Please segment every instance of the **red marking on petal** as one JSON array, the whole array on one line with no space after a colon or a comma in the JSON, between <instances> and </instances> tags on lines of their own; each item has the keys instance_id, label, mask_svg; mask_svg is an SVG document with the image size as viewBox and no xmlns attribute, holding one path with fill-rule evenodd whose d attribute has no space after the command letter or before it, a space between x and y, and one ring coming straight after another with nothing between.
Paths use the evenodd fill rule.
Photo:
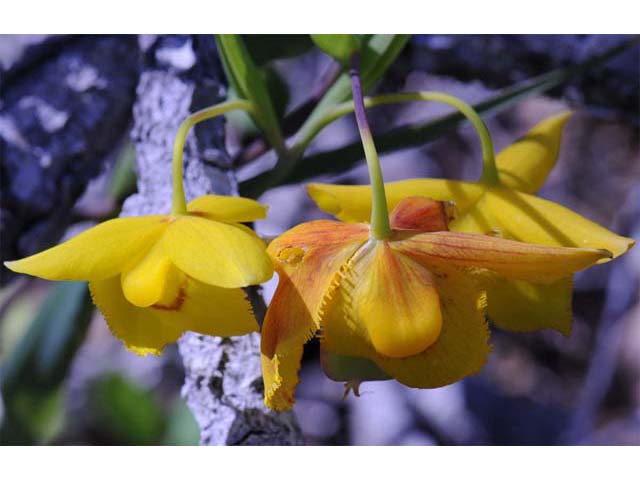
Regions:
<instances>
[{"instance_id":1,"label":"red marking on petal","mask_svg":"<svg viewBox=\"0 0 640 480\"><path fill-rule=\"evenodd\" d=\"M177 295L173 301L169 304L153 304L151 307L155 309L167 311L179 311L183 305L187 297L184 285L180 287Z\"/></svg>"}]
</instances>

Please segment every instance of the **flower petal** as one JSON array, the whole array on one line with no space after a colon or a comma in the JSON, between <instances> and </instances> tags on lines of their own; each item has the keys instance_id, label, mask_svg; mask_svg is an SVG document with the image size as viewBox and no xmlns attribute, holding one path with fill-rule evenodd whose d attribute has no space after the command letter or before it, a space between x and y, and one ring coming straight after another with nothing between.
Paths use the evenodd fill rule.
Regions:
<instances>
[{"instance_id":1,"label":"flower petal","mask_svg":"<svg viewBox=\"0 0 640 480\"><path fill-rule=\"evenodd\" d=\"M301 293L284 270L276 262L276 270L279 276L279 283L266 313L261 332L261 353L262 369L265 388L265 405L275 410L288 410L294 405L294 391L298 381L298 373L303 352L303 346L314 334L317 328L313 313L302 298Z\"/></svg>"},{"instance_id":2,"label":"flower petal","mask_svg":"<svg viewBox=\"0 0 640 480\"><path fill-rule=\"evenodd\" d=\"M242 197L238 197L215 195L204 195L193 200L187 205L187 209L190 214L201 215L213 220L231 222L249 222L260 219L266 218L268 207L254 200Z\"/></svg>"},{"instance_id":3,"label":"flower petal","mask_svg":"<svg viewBox=\"0 0 640 480\"><path fill-rule=\"evenodd\" d=\"M610 257L610 251L594 249L554 247L530 244L483 235L452 232L429 232L403 236L401 231L396 234L397 241L392 242L393 248L420 262L428 268L452 265L463 267L489 270L509 278L546 283L566 277L595 263L600 259Z\"/></svg>"},{"instance_id":4,"label":"flower petal","mask_svg":"<svg viewBox=\"0 0 640 480\"><path fill-rule=\"evenodd\" d=\"M194 216L182 216L175 219L167 229L163 240L166 252L176 266L190 276L207 284L227 288L234 288L260 284L273 276L273 267L262 241L252 230L242 225L225 223Z\"/></svg>"},{"instance_id":5,"label":"flower petal","mask_svg":"<svg viewBox=\"0 0 640 480\"><path fill-rule=\"evenodd\" d=\"M319 220L302 224L282 234L269 245L268 252L273 259L280 279L279 288L282 284L282 291L279 295L277 290L267 316L274 315L282 317L279 321L279 337L282 342L290 330L283 321L284 318L298 316L287 315L287 309L299 304L300 316L305 310L313 320L313 330L317 329L323 301L340 269L369 237L369 226L362 224L349 224L333 221Z\"/></svg>"},{"instance_id":6,"label":"flower petal","mask_svg":"<svg viewBox=\"0 0 640 480\"><path fill-rule=\"evenodd\" d=\"M123 293L119 276L89 283L94 302L100 309L114 335L124 342L127 348L139 355L160 354L164 346L178 339L183 332L189 330L208 335L227 336L243 335L258 330L258 326L245 295L241 289L228 289L211 286L185 277L178 294L172 301L144 308L138 307L128 302Z\"/></svg>"},{"instance_id":7,"label":"flower petal","mask_svg":"<svg viewBox=\"0 0 640 480\"><path fill-rule=\"evenodd\" d=\"M143 258L122 272L121 279L123 293L128 301L139 307L147 307L156 303L163 297L170 281L169 274L172 264L165 252L162 240L156 242ZM181 283L181 278L177 283Z\"/></svg>"},{"instance_id":8,"label":"flower petal","mask_svg":"<svg viewBox=\"0 0 640 480\"><path fill-rule=\"evenodd\" d=\"M263 365L267 358L274 361L276 356L294 355L291 353L302 349L303 345L314 335L318 327L314 312L310 310L302 297L298 288L282 270L278 269L279 281L278 285L268 309L262 326L261 337L261 350L263 358ZM265 388L268 398L271 387L265 379Z\"/></svg>"},{"instance_id":9,"label":"flower petal","mask_svg":"<svg viewBox=\"0 0 640 480\"><path fill-rule=\"evenodd\" d=\"M412 196L404 199L394 208L390 216L390 224L393 229L398 230L437 231L448 230L448 222L453 219L453 205L446 202L438 201L429 198L417 196Z\"/></svg>"},{"instance_id":10,"label":"flower petal","mask_svg":"<svg viewBox=\"0 0 640 480\"><path fill-rule=\"evenodd\" d=\"M259 331L259 326L256 320L250 303L245 292L239 288L223 288L209 285L198 281L190 277L187 282L184 297L184 302L181 309L173 314L180 316L176 319L183 324L185 329L201 334L224 337L237 336ZM172 315L173 311L164 310L159 313Z\"/></svg>"},{"instance_id":11,"label":"flower petal","mask_svg":"<svg viewBox=\"0 0 640 480\"><path fill-rule=\"evenodd\" d=\"M386 196L389 209L394 209L402 199L412 196L422 196L441 201L454 201L457 212L462 213L473 204L484 191L485 187L476 183L439 179L413 179L404 181L394 182L385 184ZM308 193L321 210L333 215L344 222L368 222L370 218L371 206L371 189L369 185L356 186L336 185L315 183L307 186Z\"/></svg>"},{"instance_id":12,"label":"flower petal","mask_svg":"<svg viewBox=\"0 0 640 480\"><path fill-rule=\"evenodd\" d=\"M290 410L295 402L294 395L295 389L299 381L298 372L300 368L303 351L303 347L299 346L286 354L275 354L270 357L263 354L261 356L263 377L265 388L265 405L273 410L282 411Z\"/></svg>"},{"instance_id":13,"label":"flower petal","mask_svg":"<svg viewBox=\"0 0 640 480\"><path fill-rule=\"evenodd\" d=\"M351 327L363 337L368 339L379 354L391 357L398 358L411 356L424 350L436 341L441 331L442 319L440 300L431 274L424 267L399 253L393 251L387 242L376 242L375 245L352 262L352 268L344 277L341 283L345 291L350 291L352 305L350 323Z\"/></svg>"},{"instance_id":14,"label":"flower petal","mask_svg":"<svg viewBox=\"0 0 640 480\"><path fill-rule=\"evenodd\" d=\"M484 317L483 310L486 302L480 288L465 274L454 269L432 271L442 309L442 329L436 342L418 354L403 358L392 358L379 354L361 334L350 325L353 316L349 285L342 285L336 292L331 303L327 305L327 312L323 320L323 332L322 343L325 348L339 355L367 358L374 361L385 372L407 386L422 388L434 388L446 385L477 372L485 364L489 351L488 341L489 333Z\"/></svg>"},{"instance_id":15,"label":"flower petal","mask_svg":"<svg viewBox=\"0 0 640 480\"><path fill-rule=\"evenodd\" d=\"M176 341L184 331L184 327L179 321L175 321L167 315L159 316L150 308L143 308L137 307L128 302L122 292L120 278L117 276L103 280L91 281L89 285L93 300L103 314L108 325L113 334L123 342L128 349L137 354L143 356L149 354L159 355L166 344Z\"/></svg>"},{"instance_id":16,"label":"flower petal","mask_svg":"<svg viewBox=\"0 0 640 480\"><path fill-rule=\"evenodd\" d=\"M278 286L266 314L262 329L261 345L263 372L265 384L265 402L271 409L284 410L291 408L303 346L314 334L318 328L323 301L337 273L361 244L367 241L369 231L367 225L351 224L321 220L300 225L282 234L269 245L268 250L274 261L279 278Z\"/></svg>"},{"instance_id":17,"label":"flower petal","mask_svg":"<svg viewBox=\"0 0 640 480\"><path fill-rule=\"evenodd\" d=\"M529 193L536 193L544 182L557 161L563 128L573 112L564 112L547 118L536 125L523 137L507 147L496 156L496 163L501 183L506 187Z\"/></svg>"},{"instance_id":18,"label":"flower petal","mask_svg":"<svg viewBox=\"0 0 640 480\"><path fill-rule=\"evenodd\" d=\"M136 259L155 242L167 226L167 216L143 216L135 217L119 218L107 221L85 231L63 243L39 253L17 261L5 262L6 266L13 271L52 280L100 280L114 276L121 272L129 262Z\"/></svg>"},{"instance_id":19,"label":"flower petal","mask_svg":"<svg viewBox=\"0 0 640 480\"><path fill-rule=\"evenodd\" d=\"M496 276L486 283L488 304L487 313L490 320L494 325L504 329L521 332L529 332L549 328L568 336L571 330L572 314L572 282L571 278L562 279L549 284L534 284L529 282L516 280L509 280Z\"/></svg>"},{"instance_id":20,"label":"flower petal","mask_svg":"<svg viewBox=\"0 0 640 480\"><path fill-rule=\"evenodd\" d=\"M628 251L636 243L633 239L620 236L558 204L535 196L513 191L506 189L493 189L486 194L485 211L491 216L504 236L511 239L543 245L603 249L610 251L614 258Z\"/></svg>"}]
</instances>

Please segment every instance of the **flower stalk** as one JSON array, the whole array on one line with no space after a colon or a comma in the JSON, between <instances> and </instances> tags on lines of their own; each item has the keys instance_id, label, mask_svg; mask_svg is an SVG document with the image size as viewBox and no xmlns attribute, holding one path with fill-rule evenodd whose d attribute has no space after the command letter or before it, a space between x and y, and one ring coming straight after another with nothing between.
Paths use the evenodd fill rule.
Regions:
<instances>
[{"instance_id":1,"label":"flower stalk","mask_svg":"<svg viewBox=\"0 0 640 480\"><path fill-rule=\"evenodd\" d=\"M372 191L371 234L373 238L380 240L388 238L391 233L384 183L378 155L368 122L363 97L361 80L359 70L359 54L354 54L350 61L350 73L352 88L354 110L359 131L363 145L371 182Z\"/></svg>"},{"instance_id":2,"label":"flower stalk","mask_svg":"<svg viewBox=\"0 0 640 480\"><path fill-rule=\"evenodd\" d=\"M495 159L493 143L489 132L484 122L474 108L459 98L444 93L431 91L418 91L414 92L400 92L363 98L365 108L372 108L383 105L421 101L433 102L446 104L455 108L469 120L476 132L481 143L483 167L481 181L488 185L495 185L499 183ZM314 128L304 133L292 147L294 153L300 155L320 131L336 120L354 111L354 102L345 102L328 111L314 126Z\"/></svg>"},{"instance_id":3,"label":"flower stalk","mask_svg":"<svg viewBox=\"0 0 640 480\"><path fill-rule=\"evenodd\" d=\"M251 102L244 100L232 100L199 110L188 117L182 122L175 137L172 160L172 186L173 190L172 205L172 215L186 215L187 209L183 183L183 156L184 146L188 134L191 128L200 122L211 119L224 114L232 110L241 109L255 116L255 110Z\"/></svg>"}]
</instances>

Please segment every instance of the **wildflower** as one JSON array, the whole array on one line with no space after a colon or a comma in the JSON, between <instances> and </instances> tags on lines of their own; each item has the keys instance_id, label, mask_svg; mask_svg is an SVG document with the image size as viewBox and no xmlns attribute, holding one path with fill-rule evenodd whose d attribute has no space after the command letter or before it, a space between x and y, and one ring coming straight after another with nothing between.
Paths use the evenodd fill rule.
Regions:
<instances>
[{"instance_id":1,"label":"wildflower","mask_svg":"<svg viewBox=\"0 0 640 480\"><path fill-rule=\"evenodd\" d=\"M369 224L319 220L298 225L274 240L268 248L279 277L279 283L266 316L262 331L262 357L266 404L281 411L291 407L304 343L320 331L322 355L331 362L345 360L360 362L360 378L343 378L355 392L359 381L392 377L410 387L431 388L452 383L479 370L485 362L489 352L487 327L484 317L485 303L484 284L494 278L546 283L565 277L611 255L605 250L532 245L490 236L447 231L448 212L445 203L419 197L410 197L399 202L391 216L391 235L385 239L372 238ZM324 362L328 374L342 369Z\"/></svg>"},{"instance_id":2,"label":"wildflower","mask_svg":"<svg viewBox=\"0 0 640 480\"><path fill-rule=\"evenodd\" d=\"M184 331L190 330L205 334L222 336L239 335L258 330L258 326L244 293L240 288L266 281L272 276L273 270L263 243L252 230L239 223L265 218L266 208L251 199L207 195L196 199L188 204L186 213L181 215L156 215L113 219L100 224L59 245L24 259L4 263L11 270L51 280L88 280L94 303L100 308L111 330L130 350L142 355L150 353L159 354L165 344L175 341Z\"/></svg>"},{"instance_id":3,"label":"wildflower","mask_svg":"<svg viewBox=\"0 0 640 480\"><path fill-rule=\"evenodd\" d=\"M620 236L560 205L533 195L541 187L557 160L563 126L571 115L567 112L543 120L518 141L509 146L496 157L497 177L484 177L478 183L439 179L415 179L385 184L386 198L391 209L408 196L419 195L441 200L450 200L455 203L456 218L449 226L452 231L478 233L540 245L607 249L615 259L633 246L634 240ZM571 326L571 281L566 279L547 285L534 285L529 282L497 278L487 285L489 318L499 327L519 331L531 331L543 328L553 328L568 336ZM321 209L346 222L364 222L371 213L371 194L369 186L349 186L313 184L308 186L309 193ZM601 262L610 260L604 257Z\"/></svg>"},{"instance_id":4,"label":"wildflower","mask_svg":"<svg viewBox=\"0 0 640 480\"><path fill-rule=\"evenodd\" d=\"M215 117L237 108L250 109L248 102L238 100L226 102L195 112L181 124L174 143L172 212L168 215L154 215L114 219L97 225L64 243L24 259L4 263L11 270L53 280L73 280L88 281L93 300L103 314L111 330L132 351L141 355L161 353L163 347L188 330L210 335L233 336L258 331L258 325L242 287L261 283L273 276L273 267L263 242L253 231L241 223L266 218L266 207L251 199L206 194L186 204L182 176L182 160L184 144L190 128L199 122Z\"/></svg>"}]
</instances>

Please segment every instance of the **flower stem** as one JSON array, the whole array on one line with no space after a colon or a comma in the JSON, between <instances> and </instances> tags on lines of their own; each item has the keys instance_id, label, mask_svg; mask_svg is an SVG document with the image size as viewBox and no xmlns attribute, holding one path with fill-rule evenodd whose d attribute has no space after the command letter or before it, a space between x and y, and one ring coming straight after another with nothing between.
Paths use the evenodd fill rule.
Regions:
<instances>
[{"instance_id":1,"label":"flower stem","mask_svg":"<svg viewBox=\"0 0 640 480\"><path fill-rule=\"evenodd\" d=\"M172 181L173 185L172 214L177 215L185 214L187 210L183 182L183 151L187 136L192 127L201 122L218 116L232 110L239 109L244 110L255 116L253 105L249 101L243 100L234 100L221 103L198 111L192 114L183 121L179 128L174 141L174 145L172 161Z\"/></svg>"},{"instance_id":2,"label":"flower stem","mask_svg":"<svg viewBox=\"0 0 640 480\"><path fill-rule=\"evenodd\" d=\"M378 239L384 239L389 237L391 233L385 190L379 159L368 122L364 103L359 68L359 54L354 54L351 58L349 71L351 78L354 111L364 150L369 172L372 191L371 232L372 237Z\"/></svg>"},{"instance_id":3,"label":"flower stem","mask_svg":"<svg viewBox=\"0 0 640 480\"><path fill-rule=\"evenodd\" d=\"M364 104L366 108L370 108L387 104L421 101L429 101L447 104L457 109L472 123L481 142L483 158L483 168L481 181L488 184L497 184L499 180L495 163L493 143L488 129L479 115L470 105L456 97L444 93L429 91L420 91L416 92L403 92L387 94L364 98ZM354 102L345 102L328 111L315 125L313 129L309 130L293 145L292 150L296 152L304 151L313 138L325 127L339 118L354 111Z\"/></svg>"}]
</instances>

